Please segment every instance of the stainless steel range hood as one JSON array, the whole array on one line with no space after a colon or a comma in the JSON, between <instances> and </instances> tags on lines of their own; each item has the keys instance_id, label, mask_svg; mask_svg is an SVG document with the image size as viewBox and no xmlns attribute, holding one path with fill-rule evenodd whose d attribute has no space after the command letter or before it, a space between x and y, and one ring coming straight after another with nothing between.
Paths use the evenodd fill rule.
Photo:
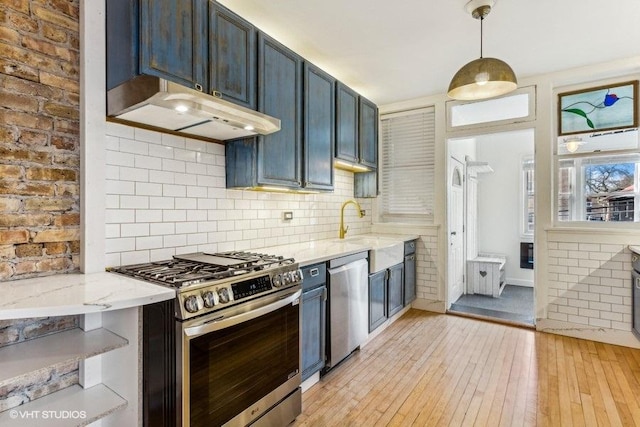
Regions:
<instances>
[{"instance_id":1,"label":"stainless steel range hood","mask_svg":"<svg viewBox=\"0 0 640 427\"><path fill-rule=\"evenodd\" d=\"M107 115L122 120L193 136L205 137L222 141L232 139L241 138L257 134L266 135L280 130L280 120L190 88L157 77L140 75L108 91L107 96Z\"/></svg>"}]
</instances>

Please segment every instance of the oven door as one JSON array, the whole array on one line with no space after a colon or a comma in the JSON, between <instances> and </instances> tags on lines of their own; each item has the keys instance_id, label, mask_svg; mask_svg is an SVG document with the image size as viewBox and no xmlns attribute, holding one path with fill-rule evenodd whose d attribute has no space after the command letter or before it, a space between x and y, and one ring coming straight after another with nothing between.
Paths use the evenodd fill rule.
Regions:
<instances>
[{"instance_id":1,"label":"oven door","mask_svg":"<svg viewBox=\"0 0 640 427\"><path fill-rule=\"evenodd\" d=\"M182 324L182 344L179 356L182 376L179 380L182 426L198 427L203 426L245 426L262 415L294 392L299 396L299 387L301 382L299 345L300 303L300 288L262 298ZM286 404L293 407L287 412L295 412L289 422L300 413L299 397ZM282 412L281 408L273 413Z\"/></svg>"}]
</instances>

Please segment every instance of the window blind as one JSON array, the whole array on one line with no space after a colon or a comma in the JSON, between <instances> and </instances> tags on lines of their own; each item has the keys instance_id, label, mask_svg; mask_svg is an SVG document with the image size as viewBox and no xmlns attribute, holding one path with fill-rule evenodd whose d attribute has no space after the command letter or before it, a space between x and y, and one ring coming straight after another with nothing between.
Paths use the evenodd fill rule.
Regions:
<instances>
[{"instance_id":1,"label":"window blind","mask_svg":"<svg viewBox=\"0 0 640 427\"><path fill-rule=\"evenodd\" d=\"M410 218L421 219L433 218L435 147L435 112L433 106L416 110L390 114L381 116L381 132L382 148L381 153L382 167L381 178L382 208L382 220L387 221L405 220Z\"/></svg>"}]
</instances>

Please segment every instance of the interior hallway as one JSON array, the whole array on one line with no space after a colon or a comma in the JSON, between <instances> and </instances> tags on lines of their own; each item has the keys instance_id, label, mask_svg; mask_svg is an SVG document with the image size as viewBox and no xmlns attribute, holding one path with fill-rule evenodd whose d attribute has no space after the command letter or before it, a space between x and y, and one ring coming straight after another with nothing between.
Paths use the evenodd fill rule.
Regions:
<instances>
[{"instance_id":1,"label":"interior hallway","mask_svg":"<svg viewBox=\"0 0 640 427\"><path fill-rule=\"evenodd\" d=\"M412 309L390 326L361 350L303 394L303 412L293 425L298 426L533 426L623 426L640 425L640 350L538 332L532 330L455 316L436 314Z\"/></svg>"}]
</instances>

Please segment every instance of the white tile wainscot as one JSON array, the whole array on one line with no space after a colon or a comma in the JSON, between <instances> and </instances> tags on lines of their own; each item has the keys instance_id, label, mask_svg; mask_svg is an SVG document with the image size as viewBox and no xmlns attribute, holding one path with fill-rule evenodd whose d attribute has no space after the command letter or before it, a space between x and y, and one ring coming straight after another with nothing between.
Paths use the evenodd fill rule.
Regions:
<instances>
[{"instance_id":1,"label":"white tile wainscot","mask_svg":"<svg viewBox=\"0 0 640 427\"><path fill-rule=\"evenodd\" d=\"M41 421L53 426L99 425L106 426L140 425L142 420L141 405L141 362L139 341L141 337L140 306L172 299L176 296L173 290L115 274L105 273L58 275L1 283L0 290L4 298L0 304L0 320L50 316L81 315L80 328L64 331L0 348L0 387L26 376L37 374L57 365L79 361L80 367L79 384L69 387L11 409L0 414L0 425L34 425L35 417L47 411L68 411L69 417Z\"/></svg>"},{"instance_id":2,"label":"white tile wainscot","mask_svg":"<svg viewBox=\"0 0 640 427\"><path fill-rule=\"evenodd\" d=\"M547 242L548 271L540 288L547 286L546 317L536 319L536 328L542 331L631 347L640 348L640 342L631 332L631 313L632 308L631 293L631 252L628 246L640 243L640 232L634 230L565 227L546 230Z\"/></svg>"}]
</instances>

